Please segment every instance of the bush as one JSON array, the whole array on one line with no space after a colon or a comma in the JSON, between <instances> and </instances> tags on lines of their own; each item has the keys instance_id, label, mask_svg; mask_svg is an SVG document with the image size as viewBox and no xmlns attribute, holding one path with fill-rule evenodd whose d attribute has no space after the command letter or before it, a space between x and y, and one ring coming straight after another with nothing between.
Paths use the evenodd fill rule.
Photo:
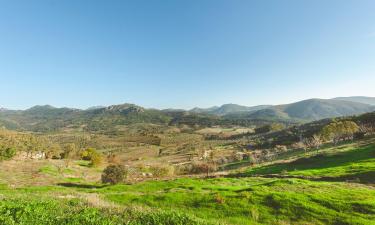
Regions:
<instances>
[{"instance_id":1,"label":"bush","mask_svg":"<svg viewBox=\"0 0 375 225\"><path fill-rule=\"evenodd\" d=\"M107 162L110 164L119 164L121 163L121 159L116 155L115 154L111 154L107 156Z\"/></svg>"},{"instance_id":2,"label":"bush","mask_svg":"<svg viewBox=\"0 0 375 225\"><path fill-rule=\"evenodd\" d=\"M152 176L159 177L164 177L173 176L175 171L173 166L167 166L155 165L150 167L150 172L154 175Z\"/></svg>"},{"instance_id":3,"label":"bush","mask_svg":"<svg viewBox=\"0 0 375 225\"><path fill-rule=\"evenodd\" d=\"M102 164L103 160L103 159L102 155L95 150L96 149L90 148L81 153L81 159L83 160L90 161L90 162L89 166L94 167L96 167Z\"/></svg>"},{"instance_id":4,"label":"bush","mask_svg":"<svg viewBox=\"0 0 375 225\"><path fill-rule=\"evenodd\" d=\"M13 148L3 148L5 149L1 149L0 152L0 160L8 160L12 158L16 155L16 150Z\"/></svg>"},{"instance_id":5,"label":"bush","mask_svg":"<svg viewBox=\"0 0 375 225\"><path fill-rule=\"evenodd\" d=\"M117 184L124 181L126 178L128 174L128 171L124 166L120 165L111 165L104 169L101 177L102 183Z\"/></svg>"},{"instance_id":6,"label":"bush","mask_svg":"<svg viewBox=\"0 0 375 225\"><path fill-rule=\"evenodd\" d=\"M203 162L195 162L192 164L191 171L189 172L197 174L204 173L214 172L218 170L217 165L213 163Z\"/></svg>"},{"instance_id":7,"label":"bush","mask_svg":"<svg viewBox=\"0 0 375 225\"><path fill-rule=\"evenodd\" d=\"M91 148L89 148L85 150L81 153L81 159L84 160L91 161L91 160L93 156L98 154L98 153L95 149Z\"/></svg>"},{"instance_id":8,"label":"bush","mask_svg":"<svg viewBox=\"0 0 375 225\"><path fill-rule=\"evenodd\" d=\"M103 160L103 158L101 154L97 153L93 155L92 154L89 166L94 167L96 167L102 164Z\"/></svg>"}]
</instances>

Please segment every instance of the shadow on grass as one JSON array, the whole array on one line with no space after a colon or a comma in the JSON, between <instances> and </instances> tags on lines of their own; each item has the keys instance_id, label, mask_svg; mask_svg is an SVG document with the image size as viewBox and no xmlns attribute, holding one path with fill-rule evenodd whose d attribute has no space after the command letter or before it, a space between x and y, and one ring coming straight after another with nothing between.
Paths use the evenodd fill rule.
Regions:
<instances>
[{"instance_id":1,"label":"shadow on grass","mask_svg":"<svg viewBox=\"0 0 375 225\"><path fill-rule=\"evenodd\" d=\"M253 168L252 170L242 173L233 175L238 177L260 175L282 174L283 172L296 170L300 171L314 169L323 169L342 166L348 165L352 163L358 163L365 160L369 160L375 158L375 149L374 145L368 145L366 146L362 146L356 149L344 152L334 153L325 153L306 158L301 158L288 163L279 163L267 166L257 168ZM365 180L368 178L365 176L371 176L375 175L370 170L369 174L365 173L362 178ZM348 180L352 178L349 176L354 176L361 175L361 173L356 174L348 176ZM345 177L340 179L346 179Z\"/></svg>"},{"instance_id":2,"label":"shadow on grass","mask_svg":"<svg viewBox=\"0 0 375 225\"><path fill-rule=\"evenodd\" d=\"M103 188L108 186L106 185L94 185L88 184L72 183L59 183L56 185L60 186L72 188L76 188L89 189L98 189Z\"/></svg>"},{"instance_id":3,"label":"shadow on grass","mask_svg":"<svg viewBox=\"0 0 375 225\"><path fill-rule=\"evenodd\" d=\"M342 182L342 181L349 182L366 184L375 184L375 171L368 171L370 172L366 172L357 174L353 174L335 177L324 177L312 179L310 180L319 181L328 181L337 182L335 181Z\"/></svg>"}]
</instances>

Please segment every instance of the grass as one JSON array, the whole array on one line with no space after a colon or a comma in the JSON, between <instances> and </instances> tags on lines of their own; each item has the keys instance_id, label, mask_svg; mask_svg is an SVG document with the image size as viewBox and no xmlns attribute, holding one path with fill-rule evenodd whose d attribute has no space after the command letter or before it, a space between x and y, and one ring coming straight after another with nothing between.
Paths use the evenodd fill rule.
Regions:
<instances>
[{"instance_id":1,"label":"grass","mask_svg":"<svg viewBox=\"0 0 375 225\"><path fill-rule=\"evenodd\" d=\"M92 207L86 204L82 204L78 199L58 201L54 200L15 199L0 201L0 223L6 225L20 224L21 225L35 224L42 225L58 224L77 225L83 224L88 225L100 225L123 224L135 225L138 224L168 224L172 225L199 224L206 224L193 218L180 213L163 211L143 212L139 210L131 209L109 209Z\"/></svg>"},{"instance_id":2,"label":"grass","mask_svg":"<svg viewBox=\"0 0 375 225\"><path fill-rule=\"evenodd\" d=\"M200 179L183 178L169 181L149 181L131 185L117 185L113 186L93 185L27 187L15 189L8 189L5 185L0 186L0 224L149 224L316 224L374 224L375 218L375 189L365 185L335 182L310 181L299 179L258 178L230 178Z\"/></svg>"},{"instance_id":3,"label":"grass","mask_svg":"<svg viewBox=\"0 0 375 225\"><path fill-rule=\"evenodd\" d=\"M249 169L241 175L249 176L254 175L261 175L278 174L296 176L302 176L308 178L325 179L335 181L357 180L362 183L375 183L375 144L368 143L363 145L353 144L348 144L336 147L331 147L320 151L320 153L310 156L300 158L287 163L279 163L266 166L261 166Z\"/></svg>"},{"instance_id":4,"label":"grass","mask_svg":"<svg viewBox=\"0 0 375 225\"><path fill-rule=\"evenodd\" d=\"M209 223L216 223L221 220L223 224L371 224L375 219L375 190L366 186L325 182L319 182L296 179L239 178L199 179L187 179L168 181L150 181L133 185L125 185L107 186L96 189L79 189L78 191L85 192L89 191L98 194L107 200L123 206L135 205L165 210L177 210L188 215L193 215Z\"/></svg>"},{"instance_id":5,"label":"grass","mask_svg":"<svg viewBox=\"0 0 375 225\"><path fill-rule=\"evenodd\" d=\"M272 178L252 177L244 177L205 179L182 178L165 181L147 181L130 185L120 185L108 186L74 177L62 177L58 175L56 167L45 163L39 163L32 167L24 165L26 169L30 168L42 174L41 179L51 176L62 183L46 185L36 185L21 181L30 177L24 175L26 170L21 169L22 165L8 164L9 169L19 169L16 177L21 183L30 184L21 186L10 186L0 183L0 224L131 224L262 224L297 225L304 224L361 225L375 224L375 188L369 185L359 184L358 182L374 184L375 158L375 147L372 139L364 143L355 143L321 149L319 154L311 154L292 161L248 169L242 176L277 174L281 176ZM70 169L64 170L64 174L75 174L82 170L98 174L95 169L86 167L80 162L76 162ZM305 177L310 179L284 178L280 175ZM354 178L357 183L337 182Z\"/></svg>"}]
</instances>

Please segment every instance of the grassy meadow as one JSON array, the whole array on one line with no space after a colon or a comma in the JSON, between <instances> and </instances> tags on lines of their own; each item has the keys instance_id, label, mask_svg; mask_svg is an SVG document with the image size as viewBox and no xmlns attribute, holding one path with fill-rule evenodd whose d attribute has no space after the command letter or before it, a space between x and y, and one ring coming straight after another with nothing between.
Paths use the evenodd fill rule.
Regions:
<instances>
[{"instance_id":1,"label":"grassy meadow","mask_svg":"<svg viewBox=\"0 0 375 225\"><path fill-rule=\"evenodd\" d=\"M277 174L295 176L311 179L318 179L336 181L354 181L360 183L366 183L375 184L375 145L371 143L375 140L371 139L371 140L363 142L330 147L320 150L317 152L311 152L305 156L286 162L275 163L270 165L257 167L249 169L241 175L264 175Z\"/></svg>"},{"instance_id":2,"label":"grassy meadow","mask_svg":"<svg viewBox=\"0 0 375 225\"><path fill-rule=\"evenodd\" d=\"M375 149L371 139L366 141L327 147L316 152L312 151L282 162L270 164L233 171L228 176L216 178L194 177L178 177L165 180L150 180L110 186L99 183L102 168L90 168L82 161L74 161L68 169L59 170L58 160L45 160L25 162L9 161L2 162L3 169L0 174L0 199L0 224L7 224L283 224L375 224L375 190L374 185L375 157ZM13 174L9 176L11 169Z\"/></svg>"}]
</instances>

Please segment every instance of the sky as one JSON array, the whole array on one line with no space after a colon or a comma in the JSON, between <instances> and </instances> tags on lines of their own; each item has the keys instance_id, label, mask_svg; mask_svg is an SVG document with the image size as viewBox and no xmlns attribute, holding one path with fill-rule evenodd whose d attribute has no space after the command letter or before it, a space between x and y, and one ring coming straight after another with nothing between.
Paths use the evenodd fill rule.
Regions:
<instances>
[{"instance_id":1,"label":"sky","mask_svg":"<svg viewBox=\"0 0 375 225\"><path fill-rule=\"evenodd\" d=\"M328 98L340 96L375 96L375 1L371 0L214 0L110 0L106 1L86 0L0 0L0 108L23 109L36 105L50 104L59 107L87 108L91 106L133 103L150 108L180 108L207 107L229 103L235 103L249 106L263 104L282 104L310 98Z\"/></svg>"}]
</instances>

